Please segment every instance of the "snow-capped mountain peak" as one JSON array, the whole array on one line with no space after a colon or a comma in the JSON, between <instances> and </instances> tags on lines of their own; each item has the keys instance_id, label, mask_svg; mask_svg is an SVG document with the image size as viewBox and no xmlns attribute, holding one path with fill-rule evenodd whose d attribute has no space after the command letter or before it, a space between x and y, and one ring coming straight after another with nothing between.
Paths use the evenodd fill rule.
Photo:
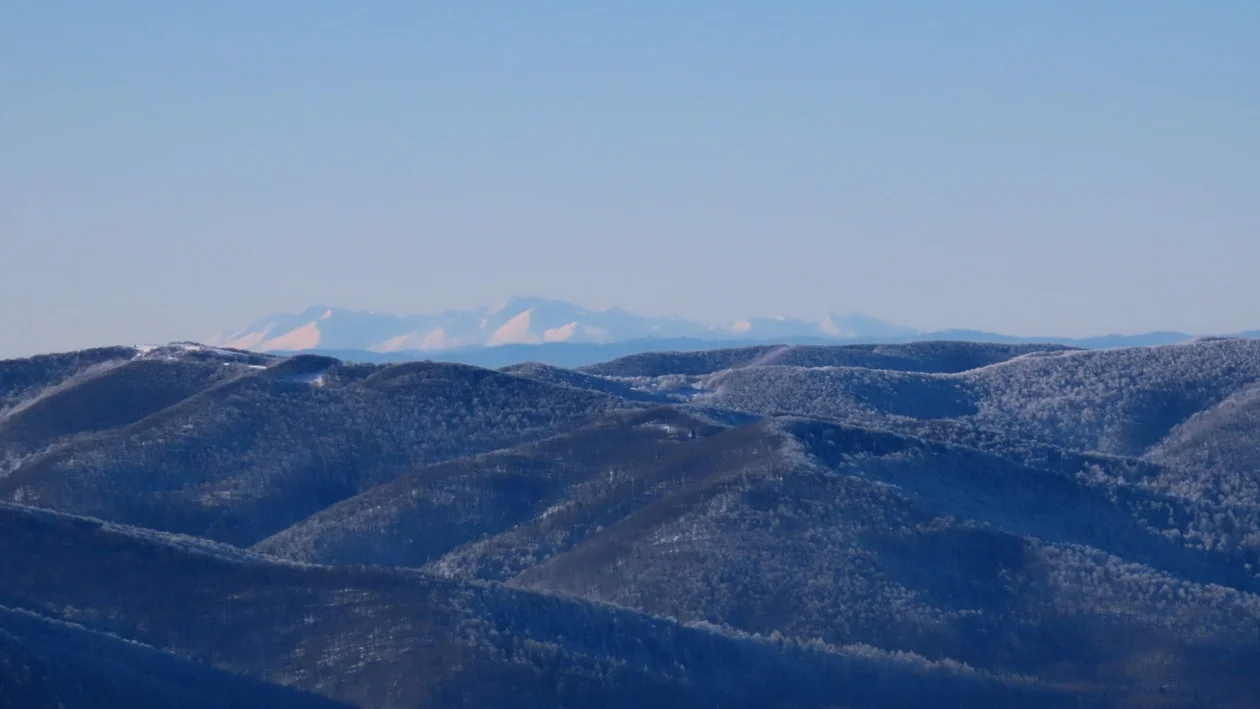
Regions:
<instances>
[{"instance_id":1,"label":"snow-capped mountain peak","mask_svg":"<svg viewBox=\"0 0 1260 709\"><path fill-rule=\"evenodd\" d=\"M784 317L748 318L720 325L695 322L674 316L658 317L641 316L614 306L592 309L558 300L536 297L514 297L493 308L401 316L322 305L312 306L299 313L271 315L241 329L214 336L208 342L220 346L259 351L287 351L317 349L354 349L380 352L429 351L468 347L545 343L607 343L649 338L758 339L817 337L838 338L901 336L914 331L856 313L845 315L831 314L818 323Z\"/></svg>"}]
</instances>

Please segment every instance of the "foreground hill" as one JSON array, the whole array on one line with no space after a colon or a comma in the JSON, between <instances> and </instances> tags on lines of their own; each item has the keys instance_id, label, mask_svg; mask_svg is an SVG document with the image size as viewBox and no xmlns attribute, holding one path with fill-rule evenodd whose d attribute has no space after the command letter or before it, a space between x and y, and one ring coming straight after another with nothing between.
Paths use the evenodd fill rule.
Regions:
<instances>
[{"instance_id":1,"label":"foreground hill","mask_svg":"<svg viewBox=\"0 0 1260 709\"><path fill-rule=\"evenodd\" d=\"M456 706L751 707L906 707L938 704L939 697L971 706L1067 706L1076 699L1068 693L1017 680L1002 680L953 665L859 648L802 647L694 628L617 609L491 586L472 585L411 572L292 565L270 562L212 545L0 504L0 535L15 546L0 558L0 598L5 604L122 635L227 670L369 707Z\"/></svg>"},{"instance_id":2,"label":"foreground hill","mask_svg":"<svg viewBox=\"0 0 1260 709\"><path fill-rule=\"evenodd\" d=\"M1083 476L1079 459L1048 467L1021 465L989 453L876 431L792 418L723 430L664 411L640 414L537 444L415 472L335 506L256 546L259 551L322 562L421 566L448 577L505 581L508 585L608 602L693 622L712 622L749 632L896 648L996 672L1026 674L1061 683L1103 684L1121 668L1136 697L1172 677L1200 689L1218 683L1250 697L1260 686L1247 684L1239 667L1255 659L1260 630L1260 581L1250 567L1260 556L1241 547L1208 549L1184 542L1201 523L1212 524L1211 509L1146 489Z\"/></svg>"},{"instance_id":3,"label":"foreground hill","mask_svg":"<svg viewBox=\"0 0 1260 709\"><path fill-rule=\"evenodd\" d=\"M274 707L278 709L333 709L350 705L242 676L155 650L147 646L34 614L0 607L0 706L9 709L31 709L39 707L117 709L226 709L230 707Z\"/></svg>"}]
</instances>

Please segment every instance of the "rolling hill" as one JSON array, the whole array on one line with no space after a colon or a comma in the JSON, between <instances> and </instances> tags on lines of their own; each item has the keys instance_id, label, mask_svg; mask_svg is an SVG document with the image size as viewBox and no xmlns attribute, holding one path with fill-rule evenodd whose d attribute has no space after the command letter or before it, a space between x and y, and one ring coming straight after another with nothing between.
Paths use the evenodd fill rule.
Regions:
<instances>
[{"instance_id":1,"label":"rolling hill","mask_svg":"<svg viewBox=\"0 0 1260 709\"><path fill-rule=\"evenodd\" d=\"M1099 350L1013 343L917 342L894 345L781 345L635 354L575 370L530 362L494 370L437 362L355 364L313 354L285 357L183 343L157 348L111 348L0 363L0 616L0 704L90 706L95 695L113 702L221 706L215 696L290 706L663 706L897 707L902 706L1251 707L1260 696L1252 667L1260 662L1260 342L1214 338L1179 345Z\"/></svg>"},{"instance_id":2,"label":"rolling hill","mask_svg":"<svg viewBox=\"0 0 1260 709\"><path fill-rule=\"evenodd\" d=\"M233 355L191 359L179 352L169 357L128 362L101 376L89 377L0 419L0 449L10 453L9 473L0 479L0 495L25 504L243 544L252 543L333 503L418 465L490 450L541 437L624 403L611 396L458 365L419 362L387 366L345 365L328 358L304 356L252 364Z\"/></svg>"},{"instance_id":3,"label":"rolling hill","mask_svg":"<svg viewBox=\"0 0 1260 709\"><path fill-rule=\"evenodd\" d=\"M357 705L386 708L415 706L636 707L649 703L664 707L858 706L911 708L940 693L968 700L971 706L1065 706L1069 693L1013 678L995 678L953 665L859 648L792 647L637 614L616 608L493 586L460 583L417 572L284 564L238 553L220 546L9 505L0 505L0 534L15 547L0 558L0 599L10 606L127 637L224 671L294 687Z\"/></svg>"}]
</instances>

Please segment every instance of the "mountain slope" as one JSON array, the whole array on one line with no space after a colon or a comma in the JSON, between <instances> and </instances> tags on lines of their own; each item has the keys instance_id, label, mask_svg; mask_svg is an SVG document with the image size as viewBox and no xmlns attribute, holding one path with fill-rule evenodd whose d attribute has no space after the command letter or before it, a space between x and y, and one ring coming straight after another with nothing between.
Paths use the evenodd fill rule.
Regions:
<instances>
[{"instance_id":1,"label":"mountain slope","mask_svg":"<svg viewBox=\"0 0 1260 709\"><path fill-rule=\"evenodd\" d=\"M13 553L0 556L0 597L5 603L111 632L168 650L194 655L215 666L360 705L386 708L407 706L628 707L735 707L796 706L911 707L946 702L980 706L1065 706L1077 699L1031 684L998 680L953 666L859 649L788 646L693 628L620 610L497 587L462 584L412 572L297 566L248 559L214 546L157 535L137 535L122 527L0 504L0 536L16 543Z\"/></svg>"},{"instance_id":2,"label":"mountain slope","mask_svg":"<svg viewBox=\"0 0 1260 709\"><path fill-rule=\"evenodd\" d=\"M733 457L729 437L717 436L723 429L668 408L646 412L616 414L579 431L508 450L422 468L322 511L255 546L256 550L308 562L422 566L464 545L502 533L516 533L524 526L548 519L548 536L561 530L569 545L600 523L625 514L680 484L678 477L692 474ZM508 550L515 557L540 557L557 551L535 542ZM508 570L484 570L477 577L501 580L513 576ZM664 468L666 475L644 476L645 468ZM593 515L578 524L577 514Z\"/></svg>"},{"instance_id":3,"label":"mountain slope","mask_svg":"<svg viewBox=\"0 0 1260 709\"><path fill-rule=\"evenodd\" d=\"M500 370L505 373L558 385L605 393L627 399L646 402L665 403L670 401L669 397L637 389L618 381L569 369L531 362L506 367Z\"/></svg>"},{"instance_id":4,"label":"mountain slope","mask_svg":"<svg viewBox=\"0 0 1260 709\"><path fill-rule=\"evenodd\" d=\"M539 517L561 519L569 515L560 508L573 505L573 497L599 496L600 505L589 499L588 510L609 514L609 507L630 507L660 493L660 482L629 481L642 465L683 467L674 460L690 461L694 450L710 454L725 451L723 444L705 445L705 439L722 430L701 420L670 409L656 409L651 411L615 414L580 430L515 448L421 468L330 507L254 546L258 551L307 562L422 566L465 544L512 529ZM483 576L500 580L504 573Z\"/></svg>"},{"instance_id":5,"label":"mountain slope","mask_svg":"<svg viewBox=\"0 0 1260 709\"><path fill-rule=\"evenodd\" d=\"M43 707L62 709L227 709L231 707L261 707L327 709L349 705L255 680L157 651L143 645L29 613L0 607L0 706L9 709L35 709Z\"/></svg>"},{"instance_id":6,"label":"mountain slope","mask_svg":"<svg viewBox=\"0 0 1260 709\"><path fill-rule=\"evenodd\" d=\"M458 365L419 363L384 366L348 366L331 359L306 356L239 368L211 367L213 374L173 359L135 364L147 383L131 382L125 392L141 401L136 412L158 411L126 426L55 439L68 428L91 428L73 421L82 411L74 406L58 406L41 415L42 428L23 417L23 425L0 424L5 448L56 439L57 443L25 458L0 481L0 499L243 544L253 543L316 511L418 465L499 448L549 435L601 412L634 404L611 396ZM167 393L180 394L198 392L169 407ZM112 408L98 405L86 410L96 417ZM169 380L158 396L149 389Z\"/></svg>"},{"instance_id":7,"label":"mountain slope","mask_svg":"<svg viewBox=\"0 0 1260 709\"><path fill-rule=\"evenodd\" d=\"M0 460L7 460L0 471L9 472L27 455L38 451L64 437L116 429L136 422L171 406L268 360L264 357L243 353L210 353L184 348L164 348L146 353L134 353L129 359L112 361L106 366L98 365L56 385L44 387L0 417Z\"/></svg>"},{"instance_id":8,"label":"mountain slope","mask_svg":"<svg viewBox=\"0 0 1260 709\"><path fill-rule=\"evenodd\" d=\"M1062 346L1038 344L999 344L960 342L926 342L895 345L770 345L691 352L655 352L629 356L581 368L582 372L595 375L626 378L711 374L719 371L755 366L843 367L918 372L959 372L1005 361L1018 356L1036 352L1066 350Z\"/></svg>"},{"instance_id":9,"label":"mountain slope","mask_svg":"<svg viewBox=\"0 0 1260 709\"><path fill-rule=\"evenodd\" d=\"M1260 627L1260 550L1200 548L1187 533L1214 511L1143 487L1090 476L1071 459L1058 468L1028 467L988 453L881 432L798 419L690 434L687 422L661 412L637 416L517 449L418 471L323 512L257 546L258 551L323 562L421 565L447 577L507 581L511 586L567 594L694 622L714 622L752 633L866 645L962 662L995 672L1029 674L1054 682L1115 684L1117 666L1127 666L1130 697L1145 696L1171 675L1199 691L1218 683L1243 693L1260 690L1241 679ZM1223 661L1229 672L1208 669Z\"/></svg>"},{"instance_id":10,"label":"mountain slope","mask_svg":"<svg viewBox=\"0 0 1260 709\"><path fill-rule=\"evenodd\" d=\"M74 352L43 355L22 359L0 361L0 415L19 403L41 391L50 388L93 369L127 361L137 354L137 349L126 347L107 347Z\"/></svg>"},{"instance_id":11,"label":"mountain slope","mask_svg":"<svg viewBox=\"0 0 1260 709\"><path fill-rule=\"evenodd\" d=\"M811 368L784 366L745 367L716 373L695 383L708 394L698 398L708 404L757 413L789 413L837 419L873 422L896 417L907 419L951 419L1070 449L1140 456L1193 414L1211 407L1260 379L1260 341L1228 339L1152 348L1034 353L954 375L844 367Z\"/></svg>"},{"instance_id":12,"label":"mountain slope","mask_svg":"<svg viewBox=\"0 0 1260 709\"><path fill-rule=\"evenodd\" d=\"M1154 448L1147 453L1146 458L1164 465L1170 470L1164 477L1167 484L1188 496L1207 498L1229 508L1260 506L1260 456L1257 452L1257 442L1260 438L1260 385L1253 385L1237 392L1214 407L1202 411L1180 424ZM1260 536L1249 541L1260 548Z\"/></svg>"}]
</instances>

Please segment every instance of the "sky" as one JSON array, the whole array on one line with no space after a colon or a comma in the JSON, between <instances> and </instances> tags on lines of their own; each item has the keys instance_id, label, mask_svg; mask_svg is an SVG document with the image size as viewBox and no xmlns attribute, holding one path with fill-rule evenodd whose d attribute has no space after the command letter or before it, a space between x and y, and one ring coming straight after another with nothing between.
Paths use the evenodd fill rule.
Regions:
<instances>
[{"instance_id":1,"label":"sky","mask_svg":"<svg viewBox=\"0 0 1260 709\"><path fill-rule=\"evenodd\" d=\"M0 4L0 357L107 344L196 339L317 303L405 314L493 304L515 294L715 321L854 310L924 330L964 327L1018 334L1078 335L1172 329L1202 334L1260 328L1260 8L1254 0L954 2L717 1L244 2L8 0Z\"/></svg>"}]
</instances>

